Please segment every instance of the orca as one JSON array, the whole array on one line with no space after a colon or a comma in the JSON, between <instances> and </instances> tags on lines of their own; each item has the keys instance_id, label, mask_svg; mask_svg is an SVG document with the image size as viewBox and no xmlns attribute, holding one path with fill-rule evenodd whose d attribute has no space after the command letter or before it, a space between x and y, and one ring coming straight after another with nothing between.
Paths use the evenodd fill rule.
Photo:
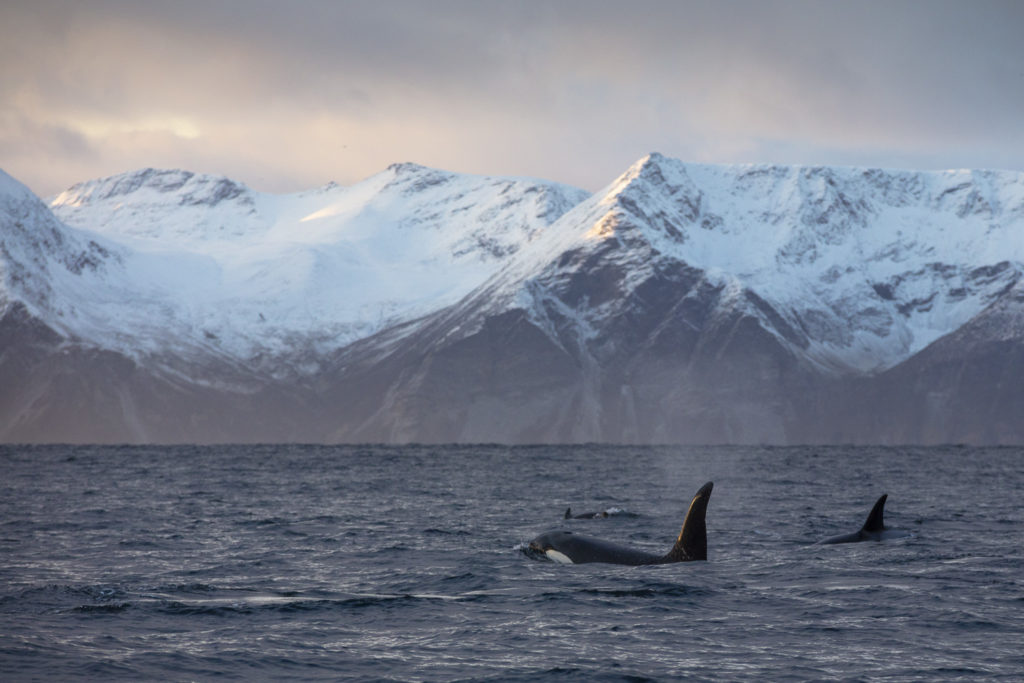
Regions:
<instances>
[{"instance_id":1,"label":"orca","mask_svg":"<svg viewBox=\"0 0 1024 683\"><path fill-rule=\"evenodd\" d=\"M875 503L866 521L860 530L853 533L842 535L819 541L819 544L833 544L870 541L880 541L886 538L906 536L903 532L889 530L884 524L883 520L884 506L887 499L887 494L883 494Z\"/></svg>"},{"instance_id":2,"label":"orca","mask_svg":"<svg viewBox=\"0 0 1024 683\"><path fill-rule=\"evenodd\" d=\"M672 549L666 555L657 555L606 541L562 530L549 531L533 539L529 544L530 550L564 564L605 563L637 566L692 561L702 561L707 559L707 540L705 518L713 483L708 481L697 492L691 502L680 532Z\"/></svg>"},{"instance_id":3,"label":"orca","mask_svg":"<svg viewBox=\"0 0 1024 683\"><path fill-rule=\"evenodd\" d=\"M589 512L573 515L571 511L571 506L565 510L564 519L586 519L605 518L609 516L608 510L597 512Z\"/></svg>"}]
</instances>

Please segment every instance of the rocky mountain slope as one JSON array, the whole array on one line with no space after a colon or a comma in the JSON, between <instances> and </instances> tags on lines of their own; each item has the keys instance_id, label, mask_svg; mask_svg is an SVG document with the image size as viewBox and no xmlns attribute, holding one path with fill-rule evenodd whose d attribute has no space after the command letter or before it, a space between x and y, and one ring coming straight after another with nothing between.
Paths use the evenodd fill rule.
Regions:
<instances>
[{"instance_id":1,"label":"rocky mountain slope","mask_svg":"<svg viewBox=\"0 0 1024 683\"><path fill-rule=\"evenodd\" d=\"M0 397L0 437L6 440L145 441L413 441L773 443L828 442L1024 442L1022 376L1024 315L1024 173L985 171L926 172L817 167L693 165L655 155L646 156L596 195L536 180L463 176L400 164L349 188L334 186L286 197L257 193L227 179L175 171L144 171L76 185L44 206L13 179L4 178L0 202L3 273L0 372Z\"/></svg>"}]
</instances>

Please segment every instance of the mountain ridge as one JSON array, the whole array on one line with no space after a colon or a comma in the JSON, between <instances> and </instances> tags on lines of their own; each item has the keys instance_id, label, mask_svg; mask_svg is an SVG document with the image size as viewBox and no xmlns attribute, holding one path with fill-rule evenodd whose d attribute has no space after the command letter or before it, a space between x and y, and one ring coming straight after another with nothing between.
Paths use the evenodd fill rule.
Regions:
<instances>
[{"instance_id":1,"label":"mountain ridge","mask_svg":"<svg viewBox=\"0 0 1024 683\"><path fill-rule=\"evenodd\" d=\"M1006 417L994 429L955 397L984 393L984 387L950 378L951 361L982 375L1012 371L1023 337L1017 330L1024 259L1024 173L989 171L924 172L834 167L690 164L652 153L594 194L535 179L468 176L401 163L352 186L329 185L292 195L266 195L222 177L151 169L78 184L44 204L0 181L2 217L2 333L12 342L0 358L0 377L33 385L5 396L0 439L46 440L46 426L69 409L44 409L55 392L100 391L109 407L92 418L129 440L247 440L257 432L287 440L765 443L980 439L994 443L1023 441L1024 433ZM1019 405L1012 382L1001 383L1001 405ZM10 369L29 356L38 359L36 374ZM972 417L945 431L950 409ZM172 396L192 396L203 417L187 402L166 404ZM66 379L77 374L92 379L82 388ZM244 431L257 415L262 429ZM48 362L64 374L41 371Z\"/></svg>"}]
</instances>

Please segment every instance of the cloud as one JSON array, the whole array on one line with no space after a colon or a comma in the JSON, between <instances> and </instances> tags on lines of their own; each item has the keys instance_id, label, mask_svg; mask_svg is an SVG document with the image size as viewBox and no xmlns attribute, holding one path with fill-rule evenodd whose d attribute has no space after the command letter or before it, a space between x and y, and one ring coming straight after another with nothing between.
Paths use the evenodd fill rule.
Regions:
<instances>
[{"instance_id":1,"label":"cloud","mask_svg":"<svg viewBox=\"0 0 1024 683\"><path fill-rule=\"evenodd\" d=\"M1017 34L1024 23L1024 5L1014 2L953 3L937 1L837 3L802 1L643 2L633 3L566 0L557 3L457 2L305 2L297 4L227 0L157 2L86 0L76 3L35 0L7 3L0 11L0 164L39 192L49 194L79 180L142 166L177 166L227 174L263 189L286 192L334 180L351 183L395 161L409 160L459 171L543 176L597 189L649 150L700 161L765 161L896 166L1023 166L1024 48Z\"/></svg>"}]
</instances>

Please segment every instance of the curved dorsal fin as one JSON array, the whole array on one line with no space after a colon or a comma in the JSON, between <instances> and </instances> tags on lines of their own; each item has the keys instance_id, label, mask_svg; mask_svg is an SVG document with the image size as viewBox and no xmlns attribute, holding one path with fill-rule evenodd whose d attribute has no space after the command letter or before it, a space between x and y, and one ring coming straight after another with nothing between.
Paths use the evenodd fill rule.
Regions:
<instances>
[{"instance_id":1,"label":"curved dorsal fin","mask_svg":"<svg viewBox=\"0 0 1024 683\"><path fill-rule=\"evenodd\" d=\"M698 490L691 503L679 535L672 549L664 558L664 562L675 562L699 560L707 560L707 537L705 520L707 507L713 487L713 482L709 481Z\"/></svg>"},{"instance_id":2,"label":"curved dorsal fin","mask_svg":"<svg viewBox=\"0 0 1024 683\"><path fill-rule=\"evenodd\" d=\"M566 509L564 516L564 519L570 519L571 517L571 506Z\"/></svg>"},{"instance_id":3,"label":"curved dorsal fin","mask_svg":"<svg viewBox=\"0 0 1024 683\"><path fill-rule=\"evenodd\" d=\"M863 531L872 532L877 532L885 530L883 519L884 507L887 498L887 494L883 494L877 501L871 511L862 529Z\"/></svg>"}]
</instances>

